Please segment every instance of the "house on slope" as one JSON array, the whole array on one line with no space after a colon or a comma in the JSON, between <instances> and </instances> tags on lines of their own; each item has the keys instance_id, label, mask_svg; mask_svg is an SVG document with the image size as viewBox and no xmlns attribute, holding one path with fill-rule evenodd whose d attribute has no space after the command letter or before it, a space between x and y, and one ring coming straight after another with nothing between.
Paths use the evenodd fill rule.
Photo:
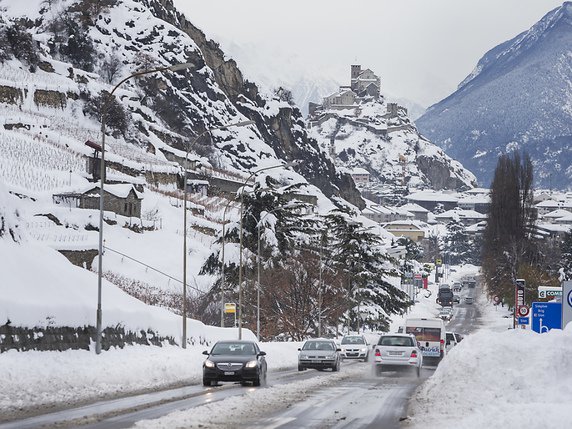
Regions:
<instances>
[{"instance_id":1,"label":"house on slope","mask_svg":"<svg viewBox=\"0 0 572 429\"><path fill-rule=\"evenodd\" d=\"M406 200L410 203L414 203L421 206L431 212L434 212L439 206L444 211L451 210L457 207L458 201L458 197L454 194L450 194L432 191L419 191L406 196Z\"/></svg>"},{"instance_id":2,"label":"house on slope","mask_svg":"<svg viewBox=\"0 0 572 429\"><path fill-rule=\"evenodd\" d=\"M567 199L559 200L549 199L551 200L546 200L539 203L535 205L539 217L542 217L549 213L559 209L568 210L566 211L572 212L572 199Z\"/></svg>"},{"instance_id":3,"label":"house on slope","mask_svg":"<svg viewBox=\"0 0 572 429\"><path fill-rule=\"evenodd\" d=\"M452 221L460 221L463 225L468 226L481 222L486 220L486 215L473 210L452 209L454 210L449 210L440 214L435 215L436 220L441 223L446 224Z\"/></svg>"},{"instance_id":4,"label":"house on slope","mask_svg":"<svg viewBox=\"0 0 572 429\"><path fill-rule=\"evenodd\" d=\"M458 208L466 210L472 210L478 212L482 214L487 214L490 208L490 196L487 192L487 194L473 194L463 197L458 200Z\"/></svg>"},{"instance_id":5,"label":"house on slope","mask_svg":"<svg viewBox=\"0 0 572 429\"><path fill-rule=\"evenodd\" d=\"M414 215L415 220L426 222L428 221L428 215L429 211L423 207L417 204L413 203L409 203L399 207L399 209L404 210Z\"/></svg>"},{"instance_id":6,"label":"house on slope","mask_svg":"<svg viewBox=\"0 0 572 429\"><path fill-rule=\"evenodd\" d=\"M408 238L415 242L418 242L425 238L425 233L419 222L415 221L393 221L382 225L383 228L392 234L397 237L403 237Z\"/></svg>"},{"instance_id":7,"label":"house on slope","mask_svg":"<svg viewBox=\"0 0 572 429\"><path fill-rule=\"evenodd\" d=\"M354 181L357 186L360 187L367 186L369 183L370 178L370 174L366 169L358 167L359 168L354 168L350 173L350 174Z\"/></svg>"},{"instance_id":8,"label":"house on slope","mask_svg":"<svg viewBox=\"0 0 572 429\"><path fill-rule=\"evenodd\" d=\"M137 191L133 184L111 184L104 186L104 210L112 212L118 215L129 217L141 217L141 207L143 196L141 192ZM100 184L95 184L79 192L57 194L53 195L53 202L68 207L75 208L99 210L100 204Z\"/></svg>"}]
</instances>

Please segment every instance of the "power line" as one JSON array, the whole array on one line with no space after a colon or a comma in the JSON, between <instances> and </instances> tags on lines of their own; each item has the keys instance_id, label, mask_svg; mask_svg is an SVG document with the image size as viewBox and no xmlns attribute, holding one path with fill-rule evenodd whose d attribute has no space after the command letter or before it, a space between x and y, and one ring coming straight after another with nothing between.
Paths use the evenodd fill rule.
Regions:
<instances>
[{"instance_id":1,"label":"power line","mask_svg":"<svg viewBox=\"0 0 572 429\"><path fill-rule=\"evenodd\" d=\"M110 248L106 246L103 246L104 249L107 250L111 251L129 259L163 275L170 279L175 281L181 284L182 286L183 282L182 281L171 276L145 263L125 254L116 250ZM206 293L197 288L190 285L187 286L195 290L200 293L200 294L205 295Z\"/></svg>"}]
</instances>

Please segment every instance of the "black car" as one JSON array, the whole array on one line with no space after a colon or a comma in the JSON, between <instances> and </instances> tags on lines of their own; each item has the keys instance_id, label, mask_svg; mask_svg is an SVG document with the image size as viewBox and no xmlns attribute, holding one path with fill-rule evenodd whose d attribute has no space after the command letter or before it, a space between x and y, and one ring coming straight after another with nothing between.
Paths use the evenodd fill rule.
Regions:
<instances>
[{"instance_id":1,"label":"black car","mask_svg":"<svg viewBox=\"0 0 572 429\"><path fill-rule=\"evenodd\" d=\"M266 380L267 366L265 358L266 353L260 350L257 344L253 341L237 340L232 341L220 341L215 344L210 353L204 350L203 354L208 355L207 359L203 362L203 385L208 386L216 384L220 381L238 381L244 384L250 381L254 386L258 386Z\"/></svg>"}]
</instances>

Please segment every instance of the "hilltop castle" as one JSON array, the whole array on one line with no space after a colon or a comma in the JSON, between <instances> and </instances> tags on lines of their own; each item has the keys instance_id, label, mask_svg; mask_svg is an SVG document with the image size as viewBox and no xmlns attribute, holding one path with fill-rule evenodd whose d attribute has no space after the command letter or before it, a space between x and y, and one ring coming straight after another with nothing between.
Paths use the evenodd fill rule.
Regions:
<instances>
[{"instance_id":1,"label":"hilltop castle","mask_svg":"<svg viewBox=\"0 0 572 429\"><path fill-rule=\"evenodd\" d=\"M349 86L340 86L338 91L324 98L322 104L309 102L309 122L311 126L316 123L320 123L328 118L331 114L324 114L326 110L338 110L353 109L356 116L359 114L359 106L362 102L379 99L381 91L381 81L379 76L369 69L362 70L361 65L351 65L351 77ZM397 117L400 110L407 114L407 109L395 103L387 103L387 113L382 116L387 119Z\"/></svg>"},{"instance_id":2,"label":"hilltop castle","mask_svg":"<svg viewBox=\"0 0 572 429\"><path fill-rule=\"evenodd\" d=\"M376 99L380 97L381 82L379 77L372 70L368 69L362 70L360 65L351 65L351 75L350 86L340 86L338 91L324 98L321 105L311 102L309 104L309 113L310 117L315 116L317 110L324 109L329 109L340 110L344 109L355 108L357 103L366 98L372 98Z\"/></svg>"}]
</instances>

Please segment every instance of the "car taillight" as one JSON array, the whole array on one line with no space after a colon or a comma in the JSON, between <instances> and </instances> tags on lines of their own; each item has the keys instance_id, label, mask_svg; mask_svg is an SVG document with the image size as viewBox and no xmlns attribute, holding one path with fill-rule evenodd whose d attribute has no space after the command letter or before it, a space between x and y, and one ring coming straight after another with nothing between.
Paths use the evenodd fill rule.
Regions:
<instances>
[{"instance_id":1,"label":"car taillight","mask_svg":"<svg viewBox=\"0 0 572 429\"><path fill-rule=\"evenodd\" d=\"M413 350L411 353L410 359L411 358L417 358L417 351Z\"/></svg>"},{"instance_id":2,"label":"car taillight","mask_svg":"<svg viewBox=\"0 0 572 429\"><path fill-rule=\"evenodd\" d=\"M380 357L381 355L381 353L379 349L376 349L375 354L376 357Z\"/></svg>"},{"instance_id":3,"label":"car taillight","mask_svg":"<svg viewBox=\"0 0 572 429\"><path fill-rule=\"evenodd\" d=\"M444 340L442 339L440 341L440 345L442 351L444 348Z\"/></svg>"}]
</instances>

